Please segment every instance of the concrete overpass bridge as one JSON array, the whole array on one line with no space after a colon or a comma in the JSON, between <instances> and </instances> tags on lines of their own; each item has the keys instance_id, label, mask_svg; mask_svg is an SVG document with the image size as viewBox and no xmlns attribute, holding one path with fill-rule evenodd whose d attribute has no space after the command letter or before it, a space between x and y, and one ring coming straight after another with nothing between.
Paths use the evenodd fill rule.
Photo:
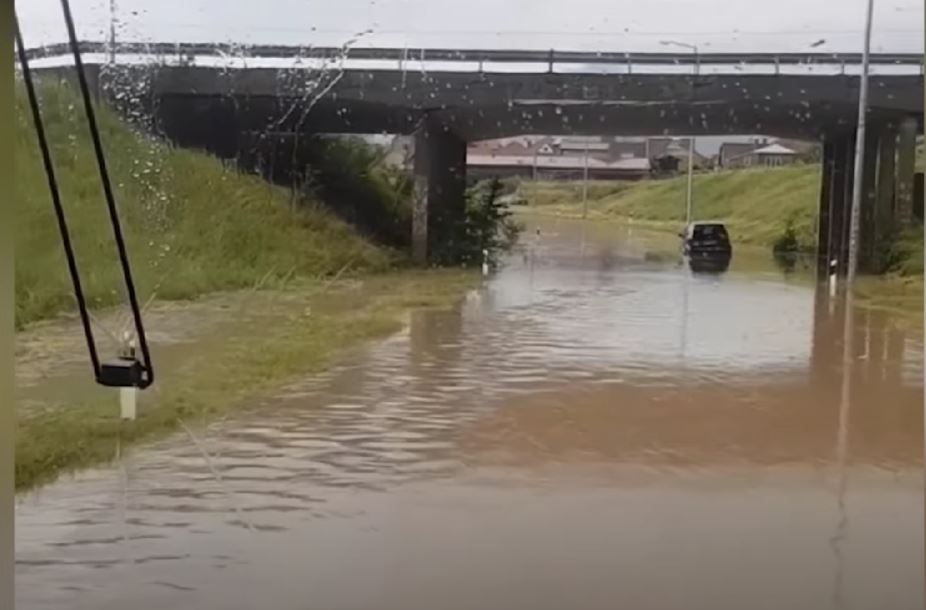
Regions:
<instances>
[{"instance_id":1,"label":"concrete overpass bridge","mask_svg":"<svg viewBox=\"0 0 926 610\"><path fill-rule=\"evenodd\" d=\"M819 244L822 261L837 258L844 271L848 244L848 207L851 200L853 154L861 57L857 54L695 54L433 49L314 48L269 46L237 47L194 44L123 44L112 50L100 44L83 43L99 90L118 72L92 62L94 53L111 52L120 66L145 65L144 96L160 130L180 145L199 148L255 166L274 151L273 156L296 159L301 135L323 133L415 134L416 203L412 233L415 256L423 261L438 228L461 212L465 187L466 142L522 134L571 135L705 135L757 133L823 141L824 152ZM873 56L860 263L871 270L878 265L878 248L898 226L912 221L915 136L923 125L923 56L894 54ZM66 53L65 46L32 49L33 58L44 61ZM283 167L290 175L297 168Z\"/></svg>"}]
</instances>

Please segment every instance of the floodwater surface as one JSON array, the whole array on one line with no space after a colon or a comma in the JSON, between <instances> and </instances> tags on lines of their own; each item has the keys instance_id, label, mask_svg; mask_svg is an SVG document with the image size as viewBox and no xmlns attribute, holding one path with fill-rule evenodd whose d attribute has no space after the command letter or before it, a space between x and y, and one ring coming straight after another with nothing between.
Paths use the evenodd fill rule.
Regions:
<instances>
[{"instance_id":1,"label":"floodwater surface","mask_svg":"<svg viewBox=\"0 0 926 610\"><path fill-rule=\"evenodd\" d=\"M245 610L256 609L555 610L814 610L843 608L909 610L923 607L923 393L921 336L884 311L855 308L846 352L845 307L800 270L785 275L761 254L738 251L726 274L695 275L679 263L666 239L613 227L543 219L528 227L519 250L482 286L451 311L416 311L406 330L320 375L306 378L224 420L124 453L119 463L70 477L19 498L17 513L18 608Z\"/></svg>"}]
</instances>

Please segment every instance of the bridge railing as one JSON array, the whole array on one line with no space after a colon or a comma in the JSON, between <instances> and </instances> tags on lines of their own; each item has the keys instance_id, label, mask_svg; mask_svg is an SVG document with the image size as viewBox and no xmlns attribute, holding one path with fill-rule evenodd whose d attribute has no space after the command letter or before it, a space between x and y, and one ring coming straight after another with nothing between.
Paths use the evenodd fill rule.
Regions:
<instances>
[{"instance_id":1,"label":"bridge railing","mask_svg":"<svg viewBox=\"0 0 926 610\"><path fill-rule=\"evenodd\" d=\"M81 51L86 54L124 55L170 57L186 60L191 58L306 59L340 59L373 62L395 62L399 69L410 63L471 63L480 72L495 64L517 64L544 67L552 74L557 66L571 67L622 68L627 74L639 70L686 67L695 72L721 66L733 66L744 72L756 71L779 74L789 67L812 69L817 65L846 75L862 64L861 53L741 53L605 52L545 50L497 50L430 48L318 47L278 45L245 45L202 43L156 43L124 42L111 46L105 42L85 41L80 43ZM877 53L870 56L872 67L895 68L904 74L923 73L923 54ZM70 52L67 44L53 44L27 50L29 59L65 58Z\"/></svg>"}]
</instances>

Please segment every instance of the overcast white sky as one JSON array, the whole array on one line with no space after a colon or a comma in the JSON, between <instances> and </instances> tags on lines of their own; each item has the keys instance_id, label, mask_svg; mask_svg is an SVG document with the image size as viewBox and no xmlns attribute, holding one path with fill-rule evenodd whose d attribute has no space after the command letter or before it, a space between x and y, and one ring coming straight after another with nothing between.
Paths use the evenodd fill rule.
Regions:
<instances>
[{"instance_id":1,"label":"overcast white sky","mask_svg":"<svg viewBox=\"0 0 926 610\"><path fill-rule=\"evenodd\" d=\"M861 51L866 0L344 0L156 0L113 0L121 40L338 45L362 31L361 44L371 46L522 48L633 51L667 50L658 43L666 38L701 45L705 51L776 52L810 50L811 43L826 40L816 51ZM922 0L876 0L874 50L886 52L923 52L924 9ZM65 40L59 0L19 0L16 7L28 46ZM109 32L110 0L71 0L81 38L103 40Z\"/></svg>"}]
</instances>

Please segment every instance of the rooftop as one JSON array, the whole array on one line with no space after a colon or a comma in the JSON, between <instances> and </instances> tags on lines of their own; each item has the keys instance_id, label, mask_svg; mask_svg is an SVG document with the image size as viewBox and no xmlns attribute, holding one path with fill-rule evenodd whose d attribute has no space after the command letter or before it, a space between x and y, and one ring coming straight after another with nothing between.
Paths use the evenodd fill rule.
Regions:
<instances>
[{"instance_id":1,"label":"rooftop","mask_svg":"<svg viewBox=\"0 0 926 610\"><path fill-rule=\"evenodd\" d=\"M500 156L480 154L469 154L467 158L467 164L473 166L484 166L507 167L513 166L524 167L533 167L536 159L532 156ZM650 167L649 160L644 158L621 159L610 162L589 157L588 162L588 169L602 169L648 171ZM539 169L573 169L580 170L585 167L585 159L581 157L559 156L537 156L535 166Z\"/></svg>"},{"instance_id":2,"label":"rooftop","mask_svg":"<svg viewBox=\"0 0 926 610\"><path fill-rule=\"evenodd\" d=\"M762 155L793 155L797 154L796 151L776 143L775 143L759 148L753 151L753 154Z\"/></svg>"}]
</instances>

